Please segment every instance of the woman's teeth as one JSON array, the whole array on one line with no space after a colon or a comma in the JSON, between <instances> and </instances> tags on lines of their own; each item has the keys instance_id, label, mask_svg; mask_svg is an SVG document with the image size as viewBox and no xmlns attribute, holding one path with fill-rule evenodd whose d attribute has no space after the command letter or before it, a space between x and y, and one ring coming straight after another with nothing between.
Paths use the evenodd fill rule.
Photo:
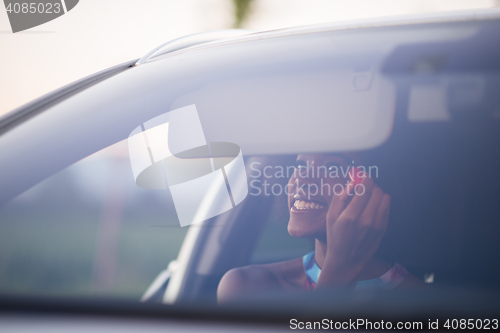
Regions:
<instances>
[{"instance_id":1,"label":"woman's teeth","mask_svg":"<svg viewBox=\"0 0 500 333\"><path fill-rule=\"evenodd\" d=\"M310 209L320 209L324 208L324 205L312 202L309 202L300 200L296 200L293 206L297 209L301 210Z\"/></svg>"}]
</instances>

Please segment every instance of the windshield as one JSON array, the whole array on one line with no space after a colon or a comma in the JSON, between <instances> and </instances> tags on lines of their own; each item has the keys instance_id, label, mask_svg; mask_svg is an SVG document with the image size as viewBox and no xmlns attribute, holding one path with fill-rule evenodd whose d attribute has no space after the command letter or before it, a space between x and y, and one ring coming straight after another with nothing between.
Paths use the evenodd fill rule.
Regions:
<instances>
[{"instance_id":1,"label":"windshield","mask_svg":"<svg viewBox=\"0 0 500 333\"><path fill-rule=\"evenodd\" d=\"M500 143L499 45L493 42L500 31L499 22L492 20L318 32L277 36L164 54L85 89L18 125L0 137L0 179L3 185L0 210L0 293L5 295L56 296L76 298L103 297L168 304L196 302L261 304L270 299L292 306L287 300L332 292L379 292L445 290L498 290L500 278L497 235L500 230L499 189ZM336 307L350 295L320 302ZM401 302L416 302L416 295L404 297Z\"/></svg>"}]
</instances>

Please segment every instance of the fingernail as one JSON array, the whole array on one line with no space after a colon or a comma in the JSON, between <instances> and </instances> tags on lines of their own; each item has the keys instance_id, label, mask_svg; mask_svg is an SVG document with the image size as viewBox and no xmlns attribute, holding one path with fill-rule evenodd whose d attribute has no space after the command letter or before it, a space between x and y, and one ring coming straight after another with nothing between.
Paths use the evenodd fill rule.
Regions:
<instances>
[{"instance_id":1,"label":"fingernail","mask_svg":"<svg viewBox=\"0 0 500 333\"><path fill-rule=\"evenodd\" d=\"M362 179L366 177L366 173L360 168L356 167L353 167L349 172L349 176L351 181L356 185L360 184L362 181Z\"/></svg>"}]
</instances>

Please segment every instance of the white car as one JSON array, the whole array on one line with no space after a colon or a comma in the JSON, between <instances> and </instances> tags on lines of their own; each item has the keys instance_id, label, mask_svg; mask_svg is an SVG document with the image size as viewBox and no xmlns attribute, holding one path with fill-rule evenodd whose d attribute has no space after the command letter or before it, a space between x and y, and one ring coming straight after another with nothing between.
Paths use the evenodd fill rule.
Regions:
<instances>
[{"instance_id":1,"label":"white car","mask_svg":"<svg viewBox=\"0 0 500 333\"><path fill-rule=\"evenodd\" d=\"M488 10L326 24L257 33L241 30L218 31L184 37L156 48L146 55L83 79L40 98L0 118L0 331L44 328L51 331L72 329L108 331L115 330L233 330L288 329L326 318L340 323L361 318L428 325L439 318L439 328L498 328L500 265L500 149L500 10ZM377 255L400 264L427 286L416 290L351 292L335 290L319 293L267 293L230 306L215 306L220 279L232 268L299 258L312 250L315 244L309 239L291 237L286 230L291 210L285 192L299 153L341 154L355 152L369 157L373 179L392 198L388 226ZM310 208L322 209L320 203L312 202ZM370 329L365 322L358 329Z\"/></svg>"}]
</instances>

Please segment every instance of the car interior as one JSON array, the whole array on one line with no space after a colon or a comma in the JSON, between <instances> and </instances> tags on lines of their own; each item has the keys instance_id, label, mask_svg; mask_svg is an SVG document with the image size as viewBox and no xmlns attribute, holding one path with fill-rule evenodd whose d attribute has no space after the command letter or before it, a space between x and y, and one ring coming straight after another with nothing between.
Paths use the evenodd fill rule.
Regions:
<instances>
[{"instance_id":1,"label":"car interior","mask_svg":"<svg viewBox=\"0 0 500 333\"><path fill-rule=\"evenodd\" d=\"M444 122L408 122L408 89L399 90L394 130L389 140L381 146L366 152L379 168L378 184L392 196L391 213L387 232L379 250L380 254L405 266L411 273L438 286L452 286L465 289L481 287L497 289L500 276L497 254L500 249L500 243L496 240L499 230L500 207L496 204L500 198L500 174L496 171L500 166L500 159L497 146L500 141L500 121L498 100L491 104L467 110L452 110L452 119ZM180 301L191 301L201 298L215 302L218 283L227 270L255 263L275 262L301 256L314 246L310 241L294 239L287 235L288 210L286 196L262 195L249 197L235 209L209 220L202 228L178 296ZM252 172L248 167L254 161L261 161L260 167L282 165L294 165L296 155L278 156L255 156L247 159L247 175ZM281 181L283 186L289 179L271 179L269 183ZM259 258L259 251L266 250L266 256ZM487 83L495 85L497 80ZM281 249L288 249L287 254Z\"/></svg>"},{"instance_id":2,"label":"car interior","mask_svg":"<svg viewBox=\"0 0 500 333\"><path fill-rule=\"evenodd\" d=\"M388 140L379 147L363 151L379 169L380 174L376 181L392 198L389 226L378 253L389 260L400 263L416 276L437 287L476 288L498 289L500 274L497 255L500 245L496 238L500 231L499 219L500 175L496 170L500 167L498 148L500 141L500 101L498 94L500 83L494 58L498 55L498 45L492 47L491 52L482 55L483 61L471 61L474 48L481 47L498 28L493 24L484 28L474 39L439 43L403 45L395 49L382 66L382 73L395 82L397 87L393 130ZM313 247L312 243L286 236L286 226L288 219L286 196L250 196L237 208L210 220L206 225L215 227L202 229L178 296L178 301L191 301L200 297L215 302L217 286L223 275L230 269L256 263L274 262L300 256ZM261 161L260 167L281 165L285 166L294 165L295 154L246 157L247 174L251 173L249 166L252 161ZM284 185L288 180L270 180ZM266 256L259 255L264 247L267 252ZM454 52L458 47L468 52ZM316 151L312 144L309 151Z\"/></svg>"}]
</instances>

